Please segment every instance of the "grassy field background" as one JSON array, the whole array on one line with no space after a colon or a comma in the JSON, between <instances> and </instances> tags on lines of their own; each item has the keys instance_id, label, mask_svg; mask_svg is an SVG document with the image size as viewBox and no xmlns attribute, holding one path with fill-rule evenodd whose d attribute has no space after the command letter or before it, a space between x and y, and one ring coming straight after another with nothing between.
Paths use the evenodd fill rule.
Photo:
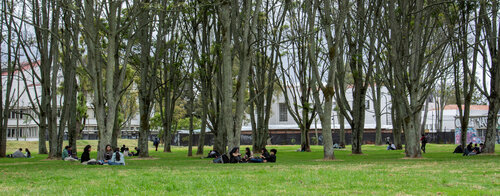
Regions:
<instances>
[{"instance_id":1,"label":"grassy field background","mask_svg":"<svg viewBox=\"0 0 500 196\"><path fill-rule=\"evenodd\" d=\"M36 154L38 142L8 141L8 154L19 148L30 148L35 158L25 159L0 159L0 195L151 195L156 194L167 195L343 195L347 194L380 195L500 195L500 153L494 155L465 157L451 153L456 146L429 144L423 159L403 159L404 151L386 151L384 146L363 145L364 155L351 155L349 150L335 150L336 161L322 161L322 146L312 146L313 153L295 152L300 146L269 146L268 149L278 148L277 163L247 164L212 164L212 160L198 157L187 157L187 147L174 147L172 153L154 152L150 147L150 154L154 159L144 159L126 158L126 166L93 166L55 160L46 160L47 156ZM86 144L92 145L94 150L90 157L96 158L97 141L78 141L79 155ZM137 145L137 140L120 140L119 145L125 144L132 148ZM495 148L500 151L500 145ZM206 146L206 151L212 148Z\"/></svg>"}]
</instances>

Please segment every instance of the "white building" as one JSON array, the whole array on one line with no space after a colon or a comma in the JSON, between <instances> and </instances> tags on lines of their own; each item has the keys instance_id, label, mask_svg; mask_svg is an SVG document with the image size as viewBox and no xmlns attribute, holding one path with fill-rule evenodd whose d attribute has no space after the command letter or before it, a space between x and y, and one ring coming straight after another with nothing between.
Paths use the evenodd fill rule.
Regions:
<instances>
[{"instance_id":1,"label":"white building","mask_svg":"<svg viewBox=\"0 0 500 196\"><path fill-rule=\"evenodd\" d=\"M22 72L20 71L15 71L13 79L11 92L12 102L12 109L8 119L7 134L7 140L38 140L39 129L36 120L38 120L36 115L33 111L33 107L32 100L37 106L36 102L41 100L41 85L34 73L40 76L40 69L38 65L39 61L30 65L27 63L21 67ZM87 104L88 108L87 113L88 117L85 121L85 125L81 137L84 139L97 139L97 122L90 101ZM122 130L122 137L131 138L137 138L139 127L139 119L137 115L135 115ZM7 80L7 72L2 69L2 80L4 89L2 89L5 97ZM61 70L57 76L58 87L63 81L63 75ZM59 111L62 108L60 104L63 97L60 95L57 96L57 107ZM26 77L26 82L22 79ZM91 100L89 96L87 100ZM2 104L4 104L4 100L2 100ZM59 122L59 117L56 121Z\"/></svg>"}]
</instances>

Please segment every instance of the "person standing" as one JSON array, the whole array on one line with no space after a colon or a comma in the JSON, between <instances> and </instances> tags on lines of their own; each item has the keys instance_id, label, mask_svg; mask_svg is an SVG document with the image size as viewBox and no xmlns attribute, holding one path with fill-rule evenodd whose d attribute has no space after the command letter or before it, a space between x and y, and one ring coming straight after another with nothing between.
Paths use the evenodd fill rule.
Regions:
<instances>
[{"instance_id":1,"label":"person standing","mask_svg":"<svg viewBox=\"0 0 500 196\"><path fill-rule=\"evenodd\" d=\"M426 153L426 149L427 139L425 135L426 134L422 134L422 137L420 138L421 144L422 142L421 148L424 153Z\"/></svg>"},{"instance_id":2,"label":"person standing","mask_svg":"<svg viewBox=\"0 0 500 196\"><path fill-rule=\"evenodd\" d=\"M157 138L155 138L153 143L156 149L156 151L158 151L159 141L159 139Z\"/></svg>"}]
</instances>

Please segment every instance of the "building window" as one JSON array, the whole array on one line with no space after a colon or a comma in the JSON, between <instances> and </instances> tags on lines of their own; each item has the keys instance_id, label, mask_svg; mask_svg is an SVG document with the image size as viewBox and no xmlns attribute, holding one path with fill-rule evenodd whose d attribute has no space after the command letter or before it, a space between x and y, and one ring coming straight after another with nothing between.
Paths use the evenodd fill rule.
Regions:
<instances>
[{"instance_id":1,"label":"building window","mask_svg":"<svg viewBox=\"0 0 500 196\"><path fill-rule=\"evenodd\" d=\"M287 107L286 103L279 103L279 120L280 122L284 122L288 121L287 116L288 118Z\"/></svg>"},{"instance_id":2,"label":"building window","mask_svg":"<svg viewBox=\"0 0 500 196\"><path fill-rule=\"evenodd\" d=\"M367 100L366 99L365 104L366 109L370 109L370 102L371 101Z\"/></svg>"}]
</instances>

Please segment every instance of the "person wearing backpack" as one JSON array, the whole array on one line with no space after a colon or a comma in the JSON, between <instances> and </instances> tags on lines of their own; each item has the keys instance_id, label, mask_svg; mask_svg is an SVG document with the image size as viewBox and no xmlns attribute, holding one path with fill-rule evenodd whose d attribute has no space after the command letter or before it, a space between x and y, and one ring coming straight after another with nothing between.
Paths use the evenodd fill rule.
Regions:
<instances>
[{"instance_id":1,"label":"person wearing backpack","mask_svg":"<svg viewBox=\"0 0 500 196\"><path fill-rule=\"evenodd\" d=\"M123 154L121 153L119 148L115 148L115 152L112 154L112 158L111 159L108 163L110 165L125 165L125 158Z\"/></svg>"},{"instance_id":2,"label":"person wearing backpack","mask_svg":"<svg viewBox=\"0 0 500 196\"><path fill-rule=\"evenodd\" d=\"M421 148L424 153L426 153L426 147L427 139L425 135L426 134L422 134L422 137L420 138L421 144L422 142Z\"/></svg>"}]
</instances>

